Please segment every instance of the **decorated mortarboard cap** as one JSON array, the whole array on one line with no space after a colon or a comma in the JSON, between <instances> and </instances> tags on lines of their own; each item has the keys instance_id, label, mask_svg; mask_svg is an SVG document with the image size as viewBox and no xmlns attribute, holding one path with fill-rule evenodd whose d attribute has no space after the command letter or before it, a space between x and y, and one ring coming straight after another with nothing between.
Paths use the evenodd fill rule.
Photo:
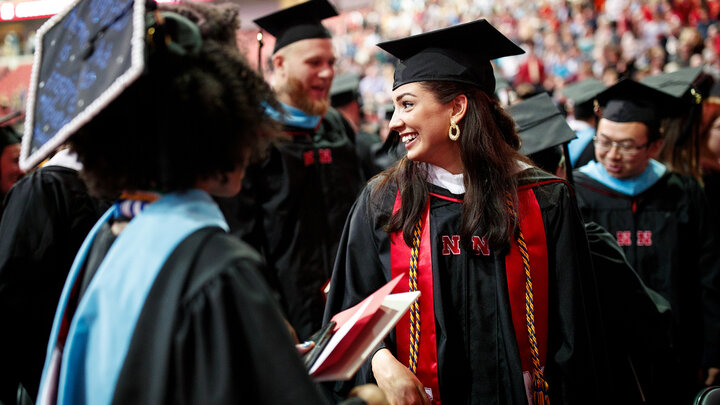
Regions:
<instances>
[{"instance_id":1,"label":"decorated mortarboard cap","mask_svg":"<svg viewBox=\"0 0 720 405\"><path fill-rule=\"evenodd\" d=\"M321 38L331 38L330 32L322 25L321 20L328 18L333 17L338 15L337 10L326 0L310 0L291 7L285 8L254 20L257 25L275 37L276 39L273 53L290 44L304 39Z\"/></svg>"},{"instance_id":2,"label":"decorated mortarboard cap","mask_svg":"<svg viewBox=\"0 0 720 405\"><path fill-rule=\"evenodd\" d=\"M576 138L575 132L571 129L560 111L547 93L542 93L508 107L510 114L515 122L517 132L521 139L520 153L528 156L566 143Z\"/></svg>"},{"instance_id":3,"label":"decorated mortarboard cap","mask_svg":"<svg viewBox=\"0 0 720 405\"><path fill-rule=\"evenodd\" d=\"M704 81L703 67L693 67L683 68L673 72L644 77L641 81L641 83L677 98L682 99L691 105L700 104L703 98L708 95L711 82Z\"/></svg>"},{"instance_id":4,"label":"decorated mortarboard cap","mask_svg":"<svg viewBox=\"0 0 720 405\"><path fill-rule=\"evenodd\" d=\"M657 131L663 118L676 115L683 110L683 102L679 99L668 94L630 79L624 79L597 95L598 102L603 108L602 118L615 122L640 122L645 124L653 131Z\"/></svg>"},{"instance_id":5,"label":"decorated mortarboard cap","mask_svg":"<svg viewBox=\"0 0 720 405\"><path fill-rule=\"evenodd\" d=\"M353 101L358 100L359 92L360 75L353 73L346 73L335 77L332 83L330 91L331 105L334 107L342 106L348 104Z\"/></svg>"},{"instance_id":6,"label":"decorated mortarboard cap","mask_svg":"<svg viewBox=\"0 0 720 405\"><path fill-rule=\"evenodd\" d=\"M35 56L27 102L25 128L20 159L21 168L29 170L62 144L76 131L88 122L140 77L146 67L147 58L163 50L184 54L198 50L202 40L197 26L184 17L174 13L162 12L151 13L146 7L156 9L155 2L143 0L82 0L72 2L69 7L52 17L37 31Z\"/></svg>"},{"instance_id":7,"label":"decorated mortarboard cap","mask_svg":"<svg viewBox=\"0 0 720 405\"><path fill-rule=\"evenodd\" d=\"M35 54L26 111L25 134L20 159L20 166L25 170L29 170L60 145L74 132L119 94L142 73L144 64L143 43L145 32L145 0L119 0L111 2L96 0L71 2L70 7L52 17L37 31Z\"/></svg>"},{"instance_id":8,"label":"decorated mortarboard cap","mask_svg":"<svg viewBox=\"0 0 720 405\"><path fill-rule=\"evenodd\" d=\"M489 95L494 95L496 81L490 61L501 57L521 54L525 52L485 20L481 19L471 22L395 40L380 43L376 45L400 60L395 71L393 89L408 83L423 81L447 81L463 83L477 87Z\"/></svg>"}]
</instances>

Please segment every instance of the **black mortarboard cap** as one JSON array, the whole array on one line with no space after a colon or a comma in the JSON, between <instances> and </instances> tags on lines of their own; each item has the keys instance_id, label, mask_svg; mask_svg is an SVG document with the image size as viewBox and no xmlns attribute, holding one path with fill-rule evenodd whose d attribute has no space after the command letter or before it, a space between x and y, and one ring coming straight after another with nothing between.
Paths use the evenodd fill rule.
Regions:
<instances>
[{"instance_id":1,"label":"black mortarboard cap","mask_svg":"<svg viewBox=\"0 0 720 405\"><path fill-rule=\"evenodd\" d=\"M501 57L521 54L525 52L484 19L475 21L408 37L376 44L381 48L401 60L395 71L393 89L408 83L423 81L447 81L463 83L477 87L489 95L493 95L495 90L495 78L490 61Z\"/></svg>"},{"instance_id":2,"label":"black mortarboard cap","mask_svg":"<svg viewBox=\"0 0 720 405\"><path fill-rule=\"evenodd\" d=\"M702 67L693 67L683 68L671 73L665 73L652 76L647 76L642 79L641 83L666 93L674 97L682 99L691 105L700 104L702 98L708 95L710 84L705 85L702 79L704 76Z\"/></svg>"},{"instance_id":3,"label":"black mortarboard cap","mask_svg":"<svg viewBox=\"0 0 720 405\"><path fill-rule=\"evenodd\" d=\"M273 53L290 44L304 39L319 38L331 38L330 32L322 25L321 20L339 15L333 5L326 0L310 0L285 9L280 10L254 20L257 25L275 37L276 40Z\"/></svg>"},{"instance_id":4,"label":"black mortarboard cap","mask_svg":"<svg viewBox=\"0 0 720 405\"><path fill-rule=\"evenodd\" d=\"M146 5L156 6L145 0L116 0L112 2L101 0L83 0L72 4L49 20L37 31L35 57L27 102L25 128L19 165L25 170L29 170L62 144L77 130L88 122L140 77L146 66L146 58L163 50L181 54L197 51L202 41L199 29L190 20L177 14L164 12L156 14L146 12ZM163 24L155 20L156 15L162 16Z\"/></svg>"},{"instance_id":5,"label":"black mortarboard cap","mask_svg":"<svg viewBox=\"0 0 720 405\"><path fill-rule=\"evenodd\" d=\"M653 131L657 131L663 118L677 115L683 111L683 102L679 99L668 94L630 79L624 79L597 95L598 103L603 107L602 118L617 122L640 122L645 124Z\"/></svg>"},{"instance_id":6,"label":"black mortarboard cap","mask_svg":"<svg viewBox=\"0 0 720 405\"><path fill-rule=\"evenodd\" d=\"M517 131L522 141L520 151L523 155L531 155L563 144L576 138L575 132L571 129L560 111L547 93L541 93L507 108L515 122Z\"/></svg>"},{"instance_id":7,"label":"black mortarboard cap","mask_svg":"<svg viewBox=\"0 0 720 405\"><path fill-rule=\"evenodd\" d=\"M572 83L566 86L560 92L568 99L570 104L575 112L574 116L586 117L592 114L596 97L596 96L609 87L599 80L593 78L589 78L578 82Z\"/></svg>"},{"instance_id":8,"label":"black mortarboard cap","mask_svg":"<svg viewBox=\"0 0 720 405\"><path fill-rule=\"evenodd\" d=\"M348 104L353 101L358 100L359 92L360 75L353 73L348 73L335 76L330 91L331 105L334 107L343 106Z\"/></svg>"}]
</instances>

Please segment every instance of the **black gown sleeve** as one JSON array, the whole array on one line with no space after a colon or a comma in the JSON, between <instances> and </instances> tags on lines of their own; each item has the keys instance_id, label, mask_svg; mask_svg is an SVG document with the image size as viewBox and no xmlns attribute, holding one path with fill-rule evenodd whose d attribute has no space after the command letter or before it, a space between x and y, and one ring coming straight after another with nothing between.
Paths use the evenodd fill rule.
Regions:
<instances>
[{"instance_id":1,"label":"black gown sleeve","mask_svg":"<svg viewBox=\"0 0 720 405\"><path fill-rule=\"evenodd\" d=\"M378 227L388 221L378 218L388 213L382 208L389 203L388 198L372 201L370 196L373 182L363 190L363 191L349 213L341 238L331 280L330 289L326 304L323 322L327 323L335 314L353 306L364 299L371 293L390 281L390 243L386 233ZM327 383L322 387L331 392L336 400L344 397L355 384L376 383L371 369L372 353L349 382ZM386 347L395 352L394 338L394 328L375 351Z\"/></svg>"},{"instance_id":2,"label":"black gown sleeve","mask_svg":"<svg viewBox=\"0 0 720 405\"><path fill-rule=\"evenodd\" d=\"M10 191L5 200L6 205L0 226L0 331L0 400L13 403L18 382L22 383L31 395L35 396L40 380L49 335L58 301L67 275L78 249L89 231L108 205L89 196L85 184L80 180L77 171L62 167L51 166L42 168L20 180Z\"/></svg>"},{"instance_id":3,"label":"black gown sleeve","mask_svg":"<svg viewBox=\"0 0 720 405\"><path fill-rule=\"evenodd\" d=\"M597 279L602 312L603 324L607 339L607 361L611 370L608 390L613 401L627 403L644 403L644 399L652 403L662 403L666 398L658 397L657 393L665 392L668 384L673 384L667 360L671 355L672 341L670 333L672 322L669 302L658 293L647 287L627 261L624 252L612 235L599 225L589 221L585 225Z\"/></svg>"},{"instance_id":4,"label":"black gown sleeve","mask_svg":"<svg viewBox=\"0 0 720 405\"><path fill-rule=\"evenodd\" d=\"M237 403L260 404L325 404L325 399L308 375L277 305L259 272L262 261L248 246L221 232L208 236L199 231L188 238L176 251L181 256L171 256L155 282L141 314L116 389L113 404L222 404ZM202 253L197 259L182 257L184 250L197 249L197 243L203 246ZM204 236L210 238L207 243L195 241L195 245L185 243ZM191 264L189 270L182 268L189 260Z\"/></svg>"},{"instance_id":5,"label":"black gown sleeve","mask_svg":"<svg viewBox=\"0 0 720 405\"><path fill-rule=\"evenodd\" d=\"M215 403L221 404L232 403L282 404L293 403L317 404L323 402L300 360L286 326L277 307L269 298L269 293L256 272L247 270L236 271L249 263L235 263L238 268L221 276L218 280L209 281L182 303L186 312L178 327L173 340L173 356L170 365L174 375L170 378L175 382L170 403L178 404Z\"/></svg>"},{"instance_id":6,"label":"black gown sleeve","mask_svg":"<svg viewBox=\"0 0 720 405\"><path fill-rule=\"evenodd\" d=\"M552 192L536 191L543 212L548 250L549 280L549 330L546 369L550 391L550 399L554 404L601 403L605 397L604 382L608 372L605 360L605 341L601 323L596 281L592 266L589 248L582 220L575 199L568 186L562 183L555 183Z\"/></svg>"},{"instance_id":7,"label":"black gown sleeve","mask_svg":"<svg viewBox=\"0 0 720 405\"><path fill-rule=\"evenodd\" d=\"M712 213L706 197L701 187L696 181L692 180L689 189L690 199L694 202L698 233L698 266L699 272L704 339L704 346L702 362L702 367L720 367L720 244L719 225L714 214Z\"/></svg>"},{"instance_id":8,"label":"black gown sleeve","mask_svg":"<svg viewBox=\"0 0 720 405\"><path fill-rule=\"evenodd\" d=\"M383 230L376 229L377 223L373 217L376 213L370 210L375 207L370 205L370 189L368 186L363 192L351 209L341 237L332 277L324 315L324 323L328 322L333 315L362 301L367 295L388 282L390 277L389 259L390 247L386 237L379 240L376 235Z\"/></svg>"}]
</instances>

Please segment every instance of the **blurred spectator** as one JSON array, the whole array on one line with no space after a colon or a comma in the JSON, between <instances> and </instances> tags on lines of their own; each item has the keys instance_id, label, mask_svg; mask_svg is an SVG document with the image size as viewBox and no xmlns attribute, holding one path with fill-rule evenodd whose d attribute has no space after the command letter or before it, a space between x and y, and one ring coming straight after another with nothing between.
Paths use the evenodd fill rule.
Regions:
<instances>
[{"instance_id":1,"label":"blurred spectator","mask_svg":"<svg viewBox=\"0 0 720 405\"><path fill-rule=\"evenodd\" d=\"M2 126L0 129L0 201L4 200L5 196L18 179L25 173L19 166L18 163L21 147L20 143L21 141L20 137L11 126Z\"/></svg>"},{"instance_id":2,"label":"blurred spectator","mask_svg":"<svg viewBox=\"0 0 720 405\"><path fill-rule=\"evenodd\" d=\"M606 0L568 2L555 0L532 2L517 0L504 0L500 2L462 0L455 2L437 0L429 2L413 0L376 0L366 7L346 10L330 24L340 53L337 65L337 74L352 72L365 76L361 89L365 110L374 112L388 101L390 76L394 61L375 47L375 43L484 17L516 43L532 49L528 54L505 58L495 63L500 75L516 86L526 82L552 94L571 82L594 78L611 85L626 77L637 79L675 70L681 67L702 65L707 73L720 79L720 40L717 23L720 1L674 0Z\"/></svg>"},{"instance_id":3,"label":"blurred spectator","mask_svg":"<svg viewBox=\"0 0 720 405\"><path fill-rule=\"evenodd\" d=\"M525 41L524 46L527 55L527 59L520 66L517 74L515 77L514 82L515 88L516 86L529 84L534 91L531 93L535 94L540 91L546 78L545 67L544 63L540 58L536 52L534 43L531 41Z\"/></svg>"}]
</instances>

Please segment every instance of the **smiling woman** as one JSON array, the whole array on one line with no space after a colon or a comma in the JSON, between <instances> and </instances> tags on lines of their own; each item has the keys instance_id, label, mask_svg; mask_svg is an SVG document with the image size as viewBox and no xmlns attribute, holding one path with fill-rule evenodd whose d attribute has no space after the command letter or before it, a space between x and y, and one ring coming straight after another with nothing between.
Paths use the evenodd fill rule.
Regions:
<instances>
[{"instance_id":1,"label":"smiling woman","mask_svg":"<svg viewBox=\"0 0 720 405\"><path fill-rule=\"evenodd\" d=\"M596 313L594 286L584 229L568 185L532 166L518 151L520 144L514 123L494 96L495 81L490 60L523 52L485 20L471 22L377 45L398 58L392 97L395 110L389 125L406 145L407 155L394 167L380 174L368 184L353 208L344 231L334 269L325 318L351 306L394 277L404 276L401 291L421 291L421 298L360 373L356 382L376 381L392 403L490 403L527 404L530 397L537 405L549 399L564 403L602 401L600 377L604 371L590 337L599 331L589 321ZM599 393L589 400L584 391Z\"/></svg>"},{"instance_id":2,"label":"smiling woman","mask_svg":"<svg viewBox=\"0 0 720 405\"><path fill-rule=\"evenodd\" d=\"M415 161L421 161L433 164L455 174L462 173L463 167L460 157L460 151L459 144L449 138L448 133L450 126L450 120L459 121L466 112L467 98L463 95L455 102L444 104L439 101L429 88L419 83L409 83L393 91L396 108L389 125L390 129L398 132L406 147L408 159ZM446 120L427 120L427 117L446 116Z\"/></svg>"}]
</instances>

